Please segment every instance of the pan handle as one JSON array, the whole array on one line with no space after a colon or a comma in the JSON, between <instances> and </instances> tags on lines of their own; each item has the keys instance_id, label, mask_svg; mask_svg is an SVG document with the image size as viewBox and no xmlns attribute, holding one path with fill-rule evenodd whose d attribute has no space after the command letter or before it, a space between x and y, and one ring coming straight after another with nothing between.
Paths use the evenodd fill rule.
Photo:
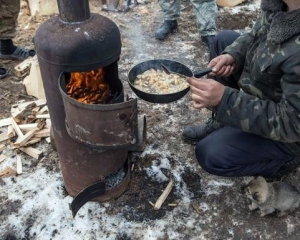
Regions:
<instances>
[{"instance_id":1,"label":"pan handle","mask_svg":"<svg viewBox=\"0 0 300 240\"><path fill-rule=\"evenodd\" d=\"M212 68L203 68L205 69L201 69L194 72L194 77L199 78L211 72L212 70Z\"/></svg>"}]
</instances>

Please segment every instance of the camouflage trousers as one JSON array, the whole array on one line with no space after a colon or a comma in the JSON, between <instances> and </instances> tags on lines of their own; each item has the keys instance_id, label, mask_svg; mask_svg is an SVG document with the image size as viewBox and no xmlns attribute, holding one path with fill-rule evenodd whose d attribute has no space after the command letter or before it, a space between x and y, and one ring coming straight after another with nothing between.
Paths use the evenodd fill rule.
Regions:
<instances>
[{"instance_id":1,"label":"camouflage trousers","mask_svg":"<svg viewBox=\"0 0 300 240\"><path fill-rule=\"evenodd\" d=\"M191 5L192 4L201 36L212 35L216 35L216 23L218 11L217 5L215 0L190 0ZM162 10L164 20L176 20L180 17L181 5L181 0L158 0L160 6Z\"/></svg>"},{"instance_id":2,"label":"camouflage trousers","mask_svg":"<svg viewBox=\"0 0 300 240\"><path fill-rule=\"evenodd\" d=\"M16 36L16 32L17 20L20 9L20 0L0 0L0 40L3 39L11 39L15 37Z\"/></svg>"}]
</instances>

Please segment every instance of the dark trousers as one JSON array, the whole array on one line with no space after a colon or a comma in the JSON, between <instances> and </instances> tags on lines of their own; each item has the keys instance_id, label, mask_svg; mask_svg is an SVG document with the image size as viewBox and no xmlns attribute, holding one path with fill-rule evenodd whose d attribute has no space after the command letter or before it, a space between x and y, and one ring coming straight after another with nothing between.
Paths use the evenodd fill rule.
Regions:
<instances>
[{"instance_id":1,"label":"dark trousers","mask_svg":"<svg viewBox=\"0 0 300 240\"><path fill-rule=\"evenodd\" d=\"M197 143L195 151L197 160L202 168L209 173L221 176L235 177L246 176L256 176L273 177L278 170L288 162L293 160L296 156L289 150L287 146L280 142L265 138L261 136L244 132L242 130L226 126L215 131ZM216 36L211 47L210 52L212 58L219 55L224 50L226 46L232 43L232 42L240 35L233 31L224 31ZM227 86L238 88L236 81L236 76L232 76L229 78L221 78L215 79Z\"/></svg>"}]
</instances>

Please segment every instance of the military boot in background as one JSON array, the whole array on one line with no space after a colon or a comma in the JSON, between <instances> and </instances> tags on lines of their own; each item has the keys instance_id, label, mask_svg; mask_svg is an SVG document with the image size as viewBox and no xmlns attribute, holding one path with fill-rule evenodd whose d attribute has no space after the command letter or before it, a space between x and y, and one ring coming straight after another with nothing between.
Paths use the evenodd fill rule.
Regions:
<instances>
[{"instance_id":1,"label":"military boot in background","mask_svg":"<svg viewBox=\"0 0 300 240\"><path fill-rule=\"evenodd\" d=\"M176 20L165 20L163 23L156 32L155 35L156 39L161 40L165 40L169 35L170 34L177 30L178 25Z\"/></svg>"},{"instance_id":2,"label":"military boot in background","mask_svg":"<svg viewBox=\"0 0 300 240\"><path fill-rule=\"evenodd\" d=\"M222 127L222 125L216 122L215 119L215 114L213 113L211 118L208 119L205 124L201 124L194 126L189 126L184 129L182 133L183 138L187 141L193 144L195 144L202 139L214 131Z\"/></svg>"}]
</instances>

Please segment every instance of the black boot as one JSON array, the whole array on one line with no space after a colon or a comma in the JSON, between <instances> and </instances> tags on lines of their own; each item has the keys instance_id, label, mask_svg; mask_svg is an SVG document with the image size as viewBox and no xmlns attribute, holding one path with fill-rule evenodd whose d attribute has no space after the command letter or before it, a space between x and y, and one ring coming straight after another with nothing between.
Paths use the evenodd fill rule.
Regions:
<instances>
[{"instance_id":1,"label":"black boot","mask_svg":"<svg viewBox=\"0 0 300 240\"><path fill-rule=\"evenodd\" d=\"M165 20L163 23L156 32L155 35L156 39L161 40L165 40L169 35L170 34L177 30L178 25L176 20Z\"/></svg>"},{"instance_id":2,"label":"black boot","mask_svg":"<svg viewBox=\"0 0 300 240\"><path fill-rule=\"evenodd\" d=\"M221 124L217 123L215 120L214 113L213 113L211 118L209 118L205 124L202 124L194 126L189 126L184 129L182 133L183 138L189 142L194 143L192 144L196 143L214 131L222 127Z\"/></svg>"},{"instance_id":3,"label":"black boot","mask_svg":"<svg viewBox=\"0 0 300 240\"><path fill-rule=\"evenodd\" d=\"M204 36L201 36L201 39L205 44L208 48L209 50L210 48L210 46L215 36L216 35L208 35Z\"/></svg>"},{"instance_id":4,"label":"black boot","mask_svg":"<svg viewBox=\"0 0 300 240\"><path fill-rule=\"evenodd\" d=\"M300 157L298 156L296 156L292 161L288 162L278 170L275 174L274 178L277 179L281 179L285 177L289 174L296 170L296 169L300 164Z\"/></svg>"}]
</instances>

